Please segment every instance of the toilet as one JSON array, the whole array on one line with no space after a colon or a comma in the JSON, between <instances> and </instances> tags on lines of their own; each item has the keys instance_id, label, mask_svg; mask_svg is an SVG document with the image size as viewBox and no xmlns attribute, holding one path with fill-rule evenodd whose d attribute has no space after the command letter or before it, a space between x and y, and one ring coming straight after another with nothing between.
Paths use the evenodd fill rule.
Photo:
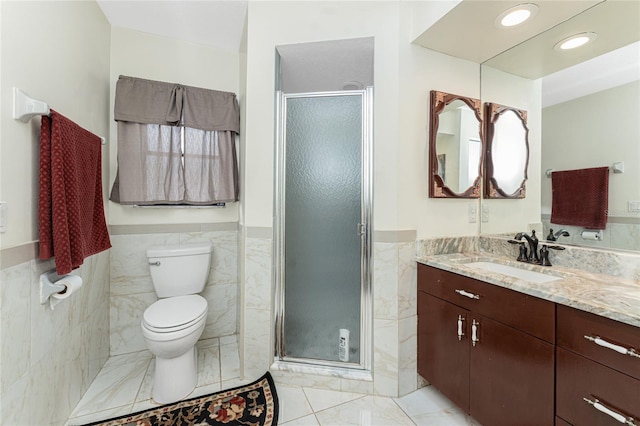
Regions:
<instances>
[{"instance_id":1,"label":"toilet","mask_svg":"<svg viewBox=\"0 0 640 426\"><path fill-rule=\"evenodd\" d=\"M197 351L195 346L205 327L208 308L207 300L198 294L204 290L208 276L212 249L211 244L186 244L153 247L146 251L154 289L159 299L146 309L141 322L142 332L148 349L155 357L155 372L151 398L156 402L163 404L178 401L189 395L197 385Z\"/></svg>"}]
</instances>

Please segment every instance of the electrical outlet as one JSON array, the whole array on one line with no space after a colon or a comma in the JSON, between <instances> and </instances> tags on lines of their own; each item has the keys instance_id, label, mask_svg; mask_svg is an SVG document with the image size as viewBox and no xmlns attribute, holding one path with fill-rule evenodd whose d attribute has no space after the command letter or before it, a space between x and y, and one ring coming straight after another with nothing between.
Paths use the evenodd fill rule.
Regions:
<instances>
[{"instance_id":1,"label":"electrical outlet","mask_svg":"<svg viewBox=\"0 0 640 426\"><path fill-rule=\"evenodd\" d=\"M490 210L488 205L484 205L482 206L481 217L482 223L487 223L489 222L489 218Z\"/></svg>"},{"instance_id":2,"label":"electrical outlet","mask_svg":"<svg viewBox=\"0 0 640 426\"><path fill-rule=\"evenodd\" d=\"M628 211L631 212L640 212L640 201L629 201L628 204Z\"/></svg>"},{"instance_id":3,"label":"electrical outlet","mask_svg":"<svg viewBox=\"0 0 640 426\"><path fill-rule=\"evenodd\" d=\"M475 204L469 204L468 207L468 222L471 223L476 223L477 221L477 205Z\"/></svg>"}]
</instances>

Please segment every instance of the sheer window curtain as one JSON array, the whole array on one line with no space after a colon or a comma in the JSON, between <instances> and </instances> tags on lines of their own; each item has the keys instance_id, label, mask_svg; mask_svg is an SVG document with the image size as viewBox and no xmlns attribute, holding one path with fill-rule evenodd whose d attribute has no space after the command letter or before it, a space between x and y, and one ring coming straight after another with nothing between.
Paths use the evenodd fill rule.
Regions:
<instances>
[{"instance_id":1,"label":"sheer window curtain","mask_svg":"<svg viewBox=\"0 0 640 426\"><path fill-rule=\"evenodd\" d=\"M112 190L110 199L121 204L150 205L166 204L175 205L207 205L237 201L239 197L237 159L235 141L239 128L239 111L235 94L129 77L121 76L116 87L115 119L118 123L118 170Z\"/></svg>"},{"instance_id":2,"label":"sheer window curtain","mask_svg":"<svg viewBox=\"0 0 640 426\"><path fill-rule=\"evenodd\" d=\"M238 172L236 167L228 167L229 164L237 164L237 159L235 145L235 135L228 131L204 131L185 127L184 152L184 173L186 193L186 201L194 203L203 203L209 200L237 200L238 188Z\"/></svg>"}]
</instances>

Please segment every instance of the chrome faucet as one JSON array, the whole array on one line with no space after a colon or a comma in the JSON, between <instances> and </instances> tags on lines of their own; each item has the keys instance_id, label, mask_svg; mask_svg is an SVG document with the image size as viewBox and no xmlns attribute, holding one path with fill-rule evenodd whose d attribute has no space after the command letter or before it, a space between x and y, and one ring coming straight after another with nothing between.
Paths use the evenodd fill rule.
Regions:
<instances>
[{"instance_id":1,"label":"chrome faucet","mask_svg":"<svg viewBox=\"0 0 640 426\"><path fill-rule=\"evenodd\" d=\"M564 229L561 229L554 234L552 229L551 228L549 234L546 239L548 241L557 241L557 240L560 236L569 237L570 235L568 231Z\"/></svg>"},{"instance_id":2,"label":"chrome faucet","mask_svg":"<svg viewBox=\"0 0 640 426\"><path fill-rule=\"evenodd\" d=\"M518 257L518 260L531 262L534 263L540 263L540 259L538 253L538 239L535 234L536 230L531 230L531 237L527 233L521 232L516 234L514 237L515 240L520 241L524 238L527 240L529 247L528 256L525 256L525 259L521 259L522 255Z\"/></svg>"}]
</instances>

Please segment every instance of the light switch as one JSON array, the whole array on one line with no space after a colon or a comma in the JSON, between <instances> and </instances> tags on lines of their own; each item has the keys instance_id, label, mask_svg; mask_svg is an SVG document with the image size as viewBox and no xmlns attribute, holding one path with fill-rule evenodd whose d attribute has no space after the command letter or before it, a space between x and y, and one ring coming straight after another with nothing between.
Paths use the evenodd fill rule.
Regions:
<instances>
[{"instance_id":1,"label":"light switch","mask_svg":"<svg viewBox=\"0 0 640 426\"><path fill-rule=\"evenodd\" d=\"M468 223L476 223L477 221L477 205L474 203L468 205Z\"/></svg>"}]
</instances>

